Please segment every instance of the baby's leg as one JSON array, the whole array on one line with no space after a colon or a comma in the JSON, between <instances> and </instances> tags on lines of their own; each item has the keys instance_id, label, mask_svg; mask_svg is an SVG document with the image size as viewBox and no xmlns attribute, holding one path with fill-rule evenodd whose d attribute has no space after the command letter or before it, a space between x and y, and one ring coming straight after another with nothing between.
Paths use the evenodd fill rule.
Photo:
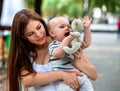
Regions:
<instances>
[{"instance_id":1,"label":"baby's leg","mask_svg":"<svg viewBox=\"0 0 120 91\"><path fill-rule=\"evenodd\" d=\"M60 81L55 83L56 89L56 91L74 91L74 90L70 88L71 87L63 82L65 81Z\"/></svg>"},{"instance_id":2,"label":"baby's leg","mask_svg":"<svg viewBox=\"0 0 120 91\"><path fill-rule=\"evenodd\" d=\"M79 79L81 83L81 88L80 86L79 90L76 91L95 91L94 90L91 82L86 75L82 75L84 76L78 76ZM74 91L76 90L71 89L69 85L65 84L64 81L60 81L55 83L56 89L56 91Z\"/></svg>"},{"instance_id":3,"label":"baby's leg","mask_svg":"<svg viewBox=\"0 0 120 91\"><path fill-rule=\"evenodd\" d=\"M81 86L78 91L94 91L91 81L90 82L89 78L85 75L81 76L78 76L79 79L82 85Z\"/></svg>"}]
</instances>

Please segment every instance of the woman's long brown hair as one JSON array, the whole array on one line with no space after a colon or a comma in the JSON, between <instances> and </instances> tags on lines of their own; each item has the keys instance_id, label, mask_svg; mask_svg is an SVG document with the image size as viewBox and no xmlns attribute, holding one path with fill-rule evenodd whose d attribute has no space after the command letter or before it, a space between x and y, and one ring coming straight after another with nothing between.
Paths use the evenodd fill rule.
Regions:
<instances>
[{"instance_id":1,"label":"woman's long brown hair","mask_svg":"<svg viewBox=\"0 0 120 91\"><path fill-rule=\"evenodd\" d=\"M22 9L21 11L17 12L15 16L14 17L12 25L11 38L10 50L9 53L7 67L7 76L9 91L21 91L21 69L24 69L29 71L29 75L31 73L35 73L35 71L33 69L32 64L30 59L32 56L34 60L37 56L38 55L33 55L31 54L36 54L35 49L36 46L28 41L23 37L24 35L24 31L30 19L37 20L41 22L45 28L46 32L46 35L48 35L46 24L42 18L36 13L33 11L26 9Z\"/></svg>"}]
</instances>

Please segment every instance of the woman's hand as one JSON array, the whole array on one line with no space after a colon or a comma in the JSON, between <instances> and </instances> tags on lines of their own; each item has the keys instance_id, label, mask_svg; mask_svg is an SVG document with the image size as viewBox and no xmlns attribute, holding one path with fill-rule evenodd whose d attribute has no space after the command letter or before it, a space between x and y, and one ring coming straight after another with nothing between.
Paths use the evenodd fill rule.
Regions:
<instances>
[{"instance_id":1,"label":"woman's hand","mask_svg":"<svg viewBox=\"0 0 120 91\"><path fill-rule=\"evenodd\" d=\"M73 70L74 71L63 71L61 72L63 80L66 84L70 86L73 90L77 90L81 85L79 80L77 76L80 74L80 73Z\"/></svg>"},{"instance_id":2,"label":"woman's hand","mask_svg":"<svg viewBox=\"0 0 120 91\"><path fill-rule=\"evenodd\" d=\"M69 72L77 74L79 76L83 76L83 75L78 69L74 68L74 69L65 70L65 72Z\"/></svg>"},{"instance_id":3,"label":"woman's hand","mask_svg":"<svg viewBox=\"0 0 120 91\"><path fill-rule=\"evenodd\" d=\"M74 54L75 60L77 60L81 59L81 57L83 53L82 52L82 48L81 48L76 52Z\"/></svg>"}]
</instances>

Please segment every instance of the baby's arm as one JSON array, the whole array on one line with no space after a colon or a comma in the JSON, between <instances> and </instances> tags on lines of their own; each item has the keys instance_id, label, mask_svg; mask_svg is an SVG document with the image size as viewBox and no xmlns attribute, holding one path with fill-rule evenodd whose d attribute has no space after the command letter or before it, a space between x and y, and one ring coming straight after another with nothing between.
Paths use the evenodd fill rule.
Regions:
<instances>
[{"instance_id":1,"label":"baby's arm","mask_svg":"<svg viewBox=\"0 0 120 91\"><path fill-rule=\"evenodd\" d=\"M89 46L90 46L92 40L92 36L90 27L92 20L93 19L87 16L85 16L82 20L84 28L84 33L83 44L81 48L83 49L88 47Z\"/></svg>"},{"instance_id":2,"label":"baby's arm","mask_svg":"<svg viewBox=\"0 0 120 91\"><path fill-rule=\"evenodd\" d=\"M70 35L66 37L65 37L59 46L56 48L55 49L53 53L53 56L57 58L64 58L65 57L65 53L64 52L63 47L68 46L71 41L72 41L73 37Z\"/></svg>"}]
</instances>

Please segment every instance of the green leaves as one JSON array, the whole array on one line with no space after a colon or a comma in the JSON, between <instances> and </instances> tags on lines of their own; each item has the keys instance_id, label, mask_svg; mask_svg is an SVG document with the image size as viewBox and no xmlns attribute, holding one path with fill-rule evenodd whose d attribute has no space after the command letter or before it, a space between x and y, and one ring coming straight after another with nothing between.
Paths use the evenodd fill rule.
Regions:
<instances>
[{"instance_id":1,"label":"green leaves","mask_svg":"<svg viewBox=\"0 0 120 91\"><path fill-rule=\"evenodd\" d=\"M44 13L49 16L52 15L50 16L57 15L62 15L66 14L71 17L77 17L81 16L82 12L82 7L81 0L44 0L43 7L42 11L43 9L43 13Z\"/></svg>"},{"instance_id":2,"label":"green leaves","mask_svg":"<svg viewBox=\"0 0 120 91\"><path fill-rule=\"evenodd\" d=\"M88 13L86 14L92 15L93 9L96 7L98 7L102 9L102 7L104 4L107 8L107 12L113 13L115 14L119 14L120 12L120 0L43 0L42 6L41 11L42 9L42 15L48 17L48 16L61 15L65 15L65 14L69 16L70 17L81 17L82 15ZM35 6L34 5L35 1L34 3L35 0L25 0L25 5L26 7L34 9ZM88 9L86 10L84 10L84 7L86 1L88 5Z\"/></svg>"}]
</instances>

